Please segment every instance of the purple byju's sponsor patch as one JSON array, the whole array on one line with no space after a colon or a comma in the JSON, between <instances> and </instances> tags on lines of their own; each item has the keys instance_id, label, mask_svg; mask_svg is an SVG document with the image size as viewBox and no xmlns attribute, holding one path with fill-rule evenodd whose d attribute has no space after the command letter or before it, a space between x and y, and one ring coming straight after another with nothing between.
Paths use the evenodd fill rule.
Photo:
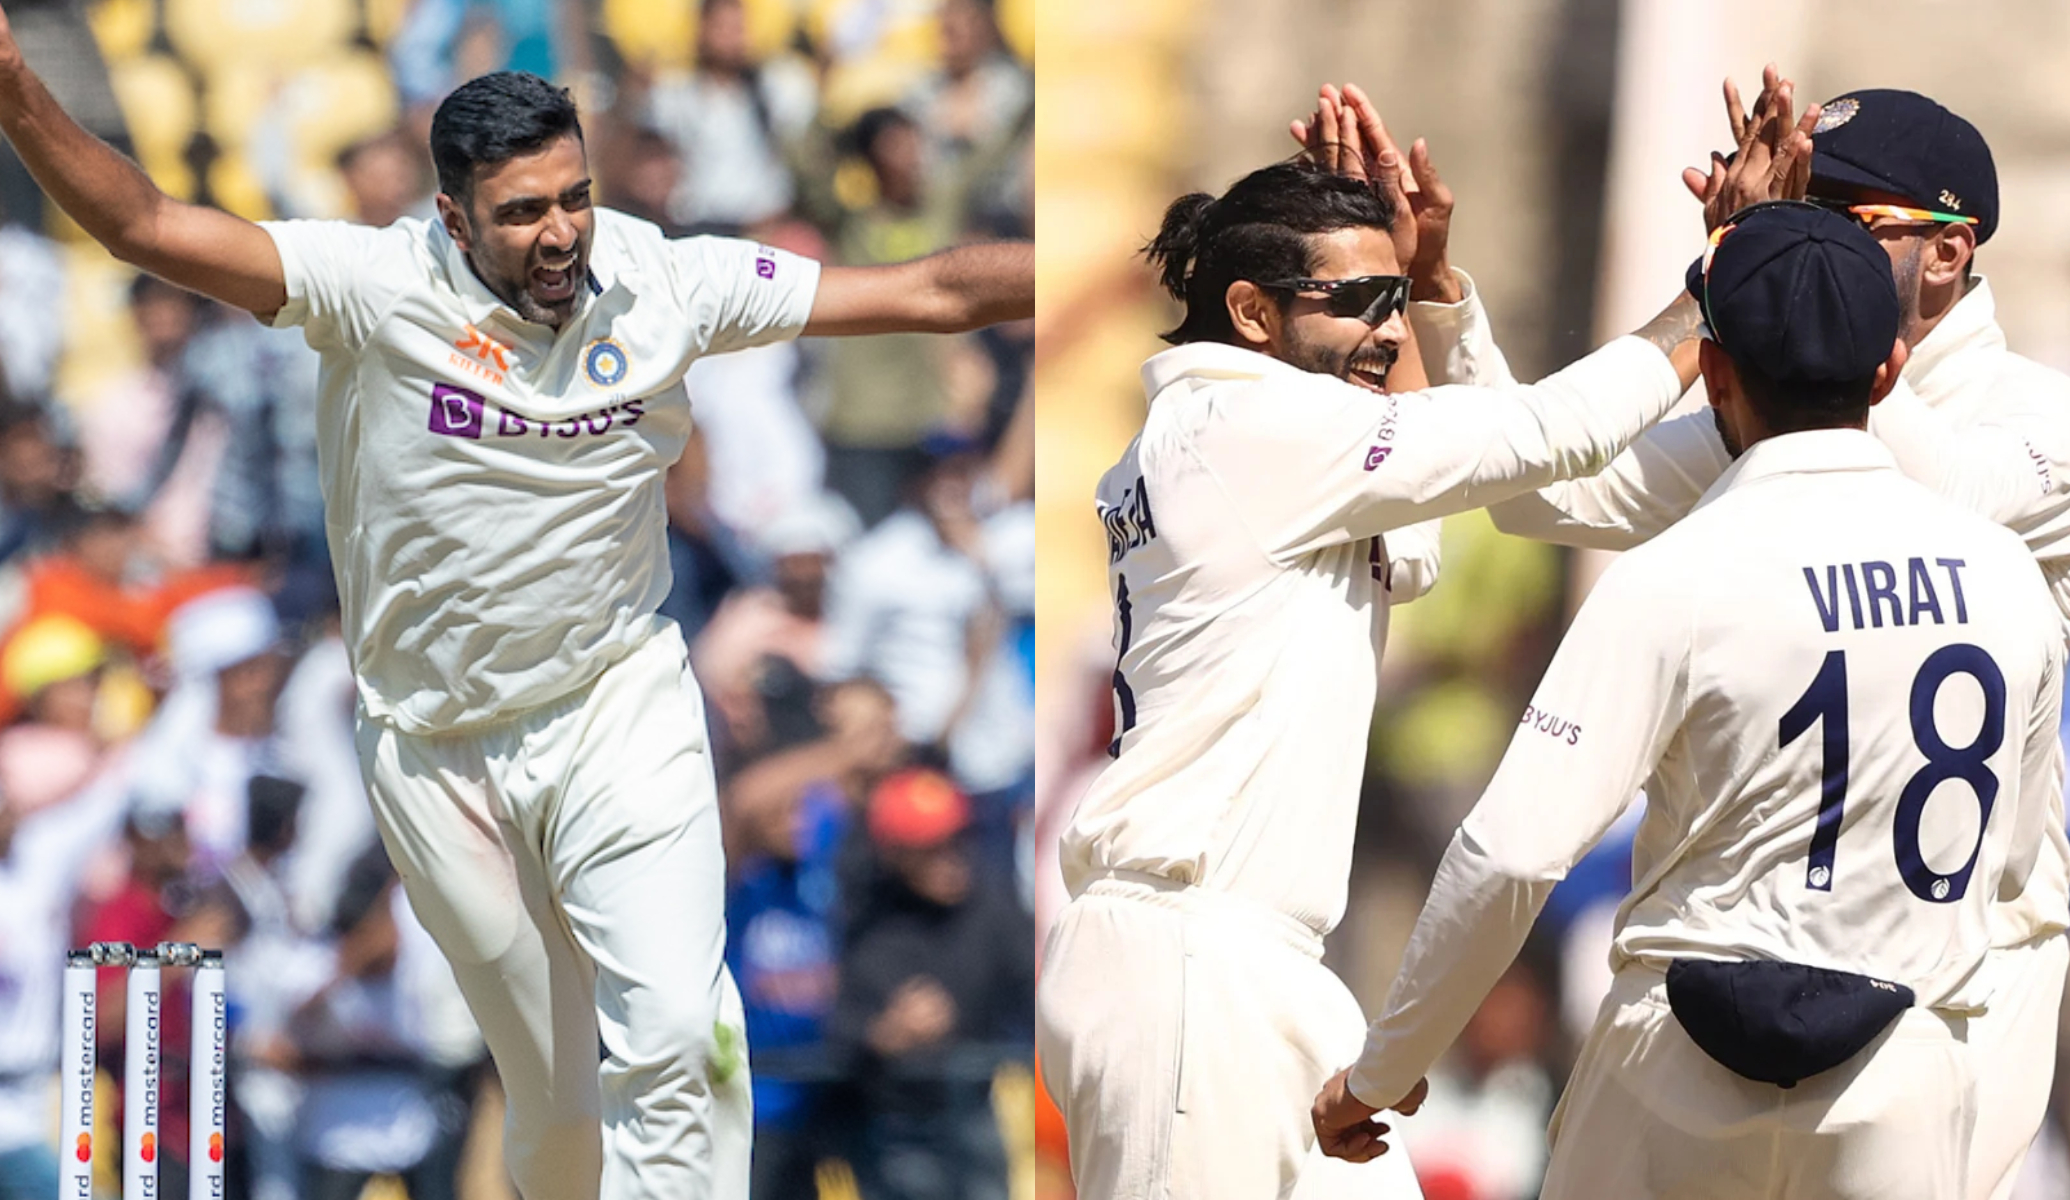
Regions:
<instances>
[{"instance_id":1,"label":"purple byju's sponsor patch","mask_svg":"<svg viewBox=\"0 0 2070 1200\"><path fill-rule=\"evenodd\" d=\"M1392 447L1373 446L1368 450L1364 463L1364 471L1375 471L1391 454Z\"/></svg>"},{"instance_id":2,"label":"purple byju's sponsor patch","mask_svg":"<svg viewBox=\"0 0 2070 1200\"><path fill-rule=\"evenodd\" d=\"M482 436L484 425L484 399L479 395L467 390L443 384L435 384L432 391L432 399L428 426L431 433L479 440Z\"/></svg>"},{"instance_id":3,"label":"purple byju's sponsor patch","mask_svg":"<svg viewBox=\"0 0 2070 1200\"><path fill-rule=\"evenodd\" d=\"M776 264L773 258L765 257L757 257L755 264L755 269L757 276L763 279L774 279Z\"/></svg>"}]
</instances>

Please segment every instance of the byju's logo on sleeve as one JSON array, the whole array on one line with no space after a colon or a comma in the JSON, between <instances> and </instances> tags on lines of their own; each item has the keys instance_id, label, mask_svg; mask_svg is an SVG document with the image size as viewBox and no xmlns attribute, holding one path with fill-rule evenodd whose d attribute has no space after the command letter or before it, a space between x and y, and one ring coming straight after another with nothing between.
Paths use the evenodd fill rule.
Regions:
<instances>
[{"instance_id":1,"label":"byju's logo on sleeve","mask_svg":"<svg viewBox=\"0 0 2070 1200\"><path fill-rule=\"evenodd\" d=\"M467 390L444 384L434 384L429 419L429 431L434 434L479 440L483 436L484 420L484 401L482 396Z\"/></svg>"}]
</instances>

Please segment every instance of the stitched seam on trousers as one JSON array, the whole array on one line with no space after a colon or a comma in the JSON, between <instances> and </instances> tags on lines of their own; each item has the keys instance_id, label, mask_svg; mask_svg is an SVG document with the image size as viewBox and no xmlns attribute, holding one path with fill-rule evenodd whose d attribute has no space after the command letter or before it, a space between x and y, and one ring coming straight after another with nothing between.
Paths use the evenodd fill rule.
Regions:
<instances>
[{"instance_id":1,"label":"stitched seam on trousers","mask_svg":"<svg viewBox=\"0 0 2070 1200\"><path fill-rule=\"evenodd\" d=\"M1162 1180L1166 1200L1191 1200L1174 1194L1175 1176L1179 1168L1177 1149L1178 1127L1186 1112L1185 1088L1188 1058L1187 1035L1191 988L1191 949L1189 942L1192 932L1187 914L1178 913L1180 928L1179 997L1174 1044L1173 1093L1165 1121L1164 1153L1165 1163Z\"/></svg>"}]
</instances>

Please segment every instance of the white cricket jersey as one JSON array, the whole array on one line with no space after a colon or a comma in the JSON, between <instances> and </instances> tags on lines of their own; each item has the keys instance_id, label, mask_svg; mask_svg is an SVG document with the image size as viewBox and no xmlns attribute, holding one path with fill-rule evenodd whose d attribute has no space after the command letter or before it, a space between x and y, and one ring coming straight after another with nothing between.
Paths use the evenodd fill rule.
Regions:
<instances>
[{"instance_id":1,"label":"white cricket jersey","mask_svg":"<svg viewBox=\"0 0 2070 1200\"><path fill-rule=\"evenodd\" d=\"M667 239L651 224L598 208L587 286L575 314L559 332L521 319L484 287L439 223L407 218L383 229L312 220L266 223L283 259L289 299L274 324L299 325L321 357L319 446L328 532L361 699L368 714L419 734L473 725L553 700L585 684L651 632L669 587L662 480L687 443L691 417L682 374L697 357L795 337L807 321L820 275L818 263L750 242L716 238Z\"/></svg>"},{"instance_id":2,"label":"white cricket jersey","mask_svg":"<svg viewBox=\"0 0 2070 1200\"><path fill-rule=\"evenodd\" d=\"M2070 378L2008 350L1988 284L1982 277L1912 351L1897 388L1871 411L1870 430L1890 448L1904 472L1945 497L2006 526L2021 536L2039 563L2070 635ZM1498 527L1509 533L1570 545L1622 550L1651 538L1687 514L1731 462L1708 409L1660 422L1596 477L1560 483L1489 509ZM1512 379L1470 286L1467 299L1456 306L1410 305L1432 380L1501 384ZM2070 843L2059 798L2036 884L2000 914L1999 944L2010 945L2070 927Z\"/></svg>"},{"instance_id":3,"label":"white cricket jersey","mask_svg":"<svg viewBox=\"0 0 2070 1200\"><path fill-rule=\"evenodd\" d=\"M1141 872L1238 894L1326 932L1343 914L1358 796L1386 624L1394 531L1600 467L1673 403L1681 385L1666 357L1642 339L1621 338L1535 387L1457 388L1384 396L1229 345L1191 343L1151 357L1141 372L1150 403L1143 430L1097 488L1118 618L1117 757L1078 805L1060 848L1065 879L1074 896L1108 871ZM1428 564L1407 569L1416 590L1429 586ZM1432 529L1405 538L1435 550Z\"/></svg>"},{"instance_id":4,"label":"white cricket jersey","mask_svg":"<svg viewBox=\"0 0 2070 1200\"><path fill-rule=\"evenodd\" d=\"M1839 969L1910 985L1921 1005L1975 1012L1989 993L1977 970L1991 942L1993 902L2025 887L2061 784L2060 716L2064 649L2057 612L2032 556L2016 536L1905 478L1888 449L1862 431L1822 430L1775 437L1752 446L1681 523L1616 562L1592 590L1539 687L1495 776L1447 850L1394 987L1351 1080L1368 1103L1402 1097L1459 1032L1520 948L1549 892L1645 786L1649 803L1634 846L1633 889L1619 910L1612 966L1637 961L1660 969L1676 958L1783 960Z\"/></svg>"}]
</instances>

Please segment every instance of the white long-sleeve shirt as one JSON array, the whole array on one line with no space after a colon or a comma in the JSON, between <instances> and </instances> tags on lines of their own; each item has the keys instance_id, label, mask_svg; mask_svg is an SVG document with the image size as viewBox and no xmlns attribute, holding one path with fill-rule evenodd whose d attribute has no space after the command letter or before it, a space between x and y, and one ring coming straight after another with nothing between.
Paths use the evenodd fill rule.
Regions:
<instances>
[{"instance_id":1,"label":"white long-sleeve shirt","mask_svg":"<svg viewBox=\"0 0 2070 1200\"><path fill-rule=\"evenodd\" d=\"M1612 963L1664 966L1675 958L1787 960L1849 971L1911 985L1922 1005L1974 1012L1989 998L1976 972L1990 943L1993 902L2025 887L2062 782L2059 716L2064 652L2057 612L2031 555L2016 536L1905 479L1888 449L1858 430L1822 430L1775 437L1752 446L1680 524L1616 562L1592 591L1541 683L1492 782L1449 846L1389 997L1350 1079L1353 1094L1377 1106L1397 1102L1455 1038L1522 944L1551 889L1645 786L1649 802L1634 848L1634 887L1618 913Z\"/></svg>"},{"instance_id":2,"label":"white long-sleeve shirt","mask_svg":"<svg viewBox=\"0 0 2070 1200\"><path fill-rule=\"evenodd\" d=\"M1455 388L1382 396L1232 345L1188 344L1152 357L1142 369L1150 404L1143 430L1097 488L1117 609L1117 759L1088 790L1061 841L1063 873L1074 896L1108 871L1139 872L1235 893L1325 932L1341 918L1390 590L1428 587L1435 530L1399 531L1603 465L1676 401L1681 384L1665 356L1643 340L1622 338L1535 387ZM1430 549L1408 556L1395 542L1419 541Z\"/></svg>"},{"instance_id":3,"label":"white long-sleeve shirt","mask_svg":"<svg viewBox=\"0 0 2070 1200\"><path fill-rule=\"evenodd\" d=\"M1903 472L1944 496L2020 534L2038 562L2070 635L2070 378L2008 350L1988 284L1982 277L1912 351L1897 388L1871 411L1870 430L1890 448ZM1708 409L1656 424L1598 476L1559 483L1489 509L1502 531L1545 541L1603 549L1626 549L1652 538L1686 515L1731 463ZM1459 305L1411 305L1411 314L1433 379L1498 385L1512 379L1471 286ZM2070 844L2059 797L2036 885L1999 915L1999 945L2017 944L2070 925Z\"/></svg>"}]
</instances>

